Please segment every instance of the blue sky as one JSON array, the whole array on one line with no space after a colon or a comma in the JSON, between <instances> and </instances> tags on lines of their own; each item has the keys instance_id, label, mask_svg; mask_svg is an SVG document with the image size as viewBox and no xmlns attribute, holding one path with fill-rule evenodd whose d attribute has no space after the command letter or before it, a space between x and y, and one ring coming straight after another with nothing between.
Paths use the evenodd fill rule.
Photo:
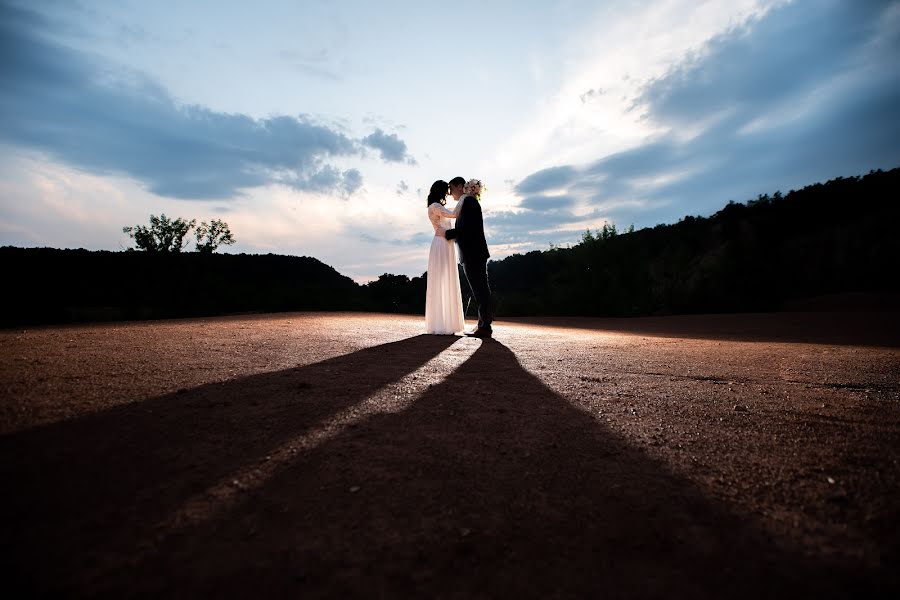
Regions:
<instances>
[{"instance_id":1,"label":"blue sky","mask_svg":"<svg viewBox=\"0 0 900 600\"><path fill-rule=\"evenodd\" d=\"M477 176L489 186L483 202L493 257L578 241L581 232L609 221L638 228L714 212L726 202L833 178L900 166L900 2L819 0L471 2L268 2L0 1L0 244L117 249L130 245L120 227L147 221L149 214L227 220L239 242L225 251L312 255L362 282L386 272L420 275L426 268L431 232L423 197L433 180Z\"/></svg>"}]
</instances>

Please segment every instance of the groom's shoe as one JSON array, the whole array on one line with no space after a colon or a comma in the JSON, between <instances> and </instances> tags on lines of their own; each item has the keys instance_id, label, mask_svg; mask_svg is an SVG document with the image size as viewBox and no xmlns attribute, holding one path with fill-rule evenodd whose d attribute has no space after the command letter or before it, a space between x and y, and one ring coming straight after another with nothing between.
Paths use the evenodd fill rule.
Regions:
<instances>
[{"instance_id":1,"label":"groom's shoe","mask_svg":"<svg viewBox=\"0 0 900 600\"><path fill-rule=\"evenodd\" d=\"M486 338L492 338L492 329L480 327L471 333L465 335L469 337Z\"/></svg>"}]
</instances>

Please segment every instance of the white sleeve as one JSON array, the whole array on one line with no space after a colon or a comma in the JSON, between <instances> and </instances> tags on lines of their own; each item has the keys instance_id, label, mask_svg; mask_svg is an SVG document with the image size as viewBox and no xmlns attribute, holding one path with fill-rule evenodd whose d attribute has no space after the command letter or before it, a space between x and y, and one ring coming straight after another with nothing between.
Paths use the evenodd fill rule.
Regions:
<instances>
[{"instance_id":1,"label":"white sleeve","mask_svg":"<svg viewBox=\"0 0 900 600\"><path fill-rule=\"evenodd\" d=\"M445 207L436 202L431 205L434 206L436 211L440 213L442 217L454 219L458 216L459 203L454 211L449 210Z\"/></svg>"}]
</instances>

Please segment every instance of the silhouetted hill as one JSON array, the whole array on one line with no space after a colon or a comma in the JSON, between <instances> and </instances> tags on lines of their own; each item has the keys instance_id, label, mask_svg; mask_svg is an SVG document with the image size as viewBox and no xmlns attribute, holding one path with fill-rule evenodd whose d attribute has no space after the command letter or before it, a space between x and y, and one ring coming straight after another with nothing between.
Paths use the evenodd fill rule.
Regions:
<instances>
[{"instance_id":1,"label":"silhouetted hill","mask_svg":"<svg viewBox=\"0 0 900 600\"><path fill-rule=\"evenodd\" d=\"M897 273L900 256L900 236L897 229L900 215L900 168L888 172L874 171L863 177L840 178L783 194L763 195L744 204L731 202L709 218L687 216L674 225L662 225L625 234L589 237L574 247L515 255L491 264L490 272L500 315L561 315L616 316L679 313L769 311L807 297L850 292L900 292Z\"/></svg>"},{"instance_id":2,"label":"silhouetted hill","mask_svg":"<svg viewBox=\"0 0 900 600\"><path fill-rule=\"evenodd\" d=\"M120 252L3 247L0 251L0 260L8 287L2 301L2 324L183 317L245 312L269 312L295 310L360 310L365 308L360 287L355 282L314 258L274 255L175 253Z\"/></svg>"}]
</instances>

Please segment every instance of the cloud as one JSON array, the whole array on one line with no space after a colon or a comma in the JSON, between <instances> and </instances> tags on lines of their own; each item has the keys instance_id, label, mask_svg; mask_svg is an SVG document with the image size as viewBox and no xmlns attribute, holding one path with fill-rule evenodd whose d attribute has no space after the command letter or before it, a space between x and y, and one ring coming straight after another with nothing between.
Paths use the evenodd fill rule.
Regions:
<instances>
[{"instance_id":1,"label":"cloud","mask_svg":"<svg viewBox=\"0 0 900 600\"><path fill-rule=\"evenodd\" d=\"M308 177L299 180L293 179L282 181L287 184L298 189L327 193L337 191L345 195L351 195L362 186L362 175L356 168L342 171L330 165L326 165Z\"/></svg>"},{"instance_id":2,"label":"cloud","mask_svg":"<svg viewBox=\"0 0 900 600\"><path fill-rule=\"evenodd\" d=\"M546 210L533 209L529 210L491 212L485 216L485 227L489 246L525 245L532 248L552 243L557 244L576 241L586 228L597 228L609 220L608 211L602 208L594 209L586 213L580 213L561 207L556 209Z\"/></svg>"},{"instance_id":3,"label":"cloud","mask_svg":"<svg viewBox=\"0 0 900 600\"><path fill-rule=\"evenodd\" d=\"M582 104L586 104L596 98L605 94L606 90L602 88L592 88L581 94L579 98Z\"/></svg>"},{"instance_id":4,"label":"cloud","mask_svg":"<svg viewBox=\"0 0 900 600\"><path fill-rule=\"evenodd\" d=\"M0 140L12 145L39 150L64 163L98 174L124 175L141 182L154 194L186 199L230 198L247 188L280 183L299 190L348 195L362 187L362 175L358 169L337 169L331 160L362 155L362 147L370 145L302 114L255 119L246 115L220 113L201 106L181 106L161 86L143 74L126 70L53 40L55 23L33 12L2 3L0 13ZM386 136L389 150L381 155L391 161L391 150L407 147L396 135Z\"/></svg>"},{"instance_id":5,"label":"cloud","mask_svg":"<svg viewBox=\"0 0 900 600\"><path fill-rule=\"evenodd\" d=\"M559 166L549 168L533 173L525 178L515 186L514 190L519 194L527 194L540 193L562 188L572 183L577 174L577 169L572 166Z\"/></svg>"},{"instance_id":6,"label":"cloud","mask_svg":"<svg viewBox=\"0 0 900 600\"><path fill-rule=\"evenodd\" d=\"M762 17L711 39L706 45L642 89L633 107L658 132L631 148L581 164L562 165L530 174L514 188L524 206L549 191L577 197L582 205L622 223L633 222L641 226L673 221L686 214L710 214L730 199L742 201L776 189L786 190L841 175L861 174L875 168L890 168L900 165L900 123L895 114L900 102L900 74L893 63L900 54L900 3L875 2L847 3L836 1L797 2L771 10Z\"/></svg>"},{"instance_id":7,"label":"cloud","mask_svg":"<svg viewBox=\"0 0 900 600\"><path fill-rule=\"evenodd\" d=\"M520 207L529 210L542 212L564 210L568 210L574 207L576 203L576 198L570 195L554 196L537 195L527 197L520 202Z\"/></svg>"},{"instance_id":8,"label":"cloud","mask_svg":"<svg viewBox=\"0 0 900 600\"><path fill-rule=\"evenodd\" d=\"M662 77L647 84L636 103L649 109L650 118L668 125L687 125L704 120L717 113L757 113L776 108L783 103L808 100L809 93L838 74L860 67L866 43L876 35L879 16L888 3L878 2L845 3L838 0L826 0L814 3L808 0L774 10L764 17L714 37L701 52L677 65Z\"/></svg>"},{"instance_id":9,"label":"cloud","mask_svg":"<svg viewBox=\"0 0 900 600\"><path fill-rule=\"evenodd\" d=\"M391 162L406 162L409 164L416 164L414 159L408 154L406 144L395 134L387 134L378 127L374 132L362 139L363 144L379 151L381 158L386 161Z\"/></svg>"},{"instance_id":10,"label":"cloud","mask_svg":"<svg viewBox=\"0 0 900 600\"><path fill-rule=\"evenodd\" d=\"M385 244L395 246L425 246L432 241L434 237L434 233L416 233L404 238L381 238L377 236L366 232L363 232L359 234L360 239L368 243L381 244Z\"/></svg>"},{"instance_id":11,"label":"cloud","mask_svg":"<svg viewBox=\"0 0 900 600\"><path fill-rule=\"evenodd\" d=\"M409 185L402 179L398 184L396 191L396 195L400 196L404 195L409 189Z\"/></svg>"},{"instance_id":12,"label":"cloud","mask_svg":"<svg viewBox=\"0 0 900 600\"><path fill-rule=\"evenodd\" d=\"M502 232L506 234L514 234L518 232L530 232L540 230L550 229L576 221L578 217L570 211L502 211L488 215L485 219L485 226L496 232Z\"/></svg>"}]
</instances>

